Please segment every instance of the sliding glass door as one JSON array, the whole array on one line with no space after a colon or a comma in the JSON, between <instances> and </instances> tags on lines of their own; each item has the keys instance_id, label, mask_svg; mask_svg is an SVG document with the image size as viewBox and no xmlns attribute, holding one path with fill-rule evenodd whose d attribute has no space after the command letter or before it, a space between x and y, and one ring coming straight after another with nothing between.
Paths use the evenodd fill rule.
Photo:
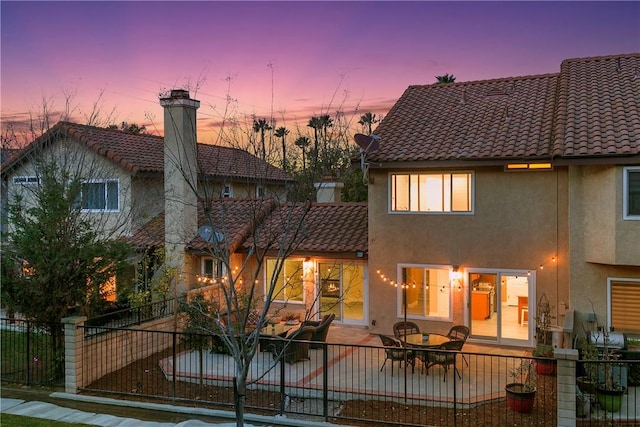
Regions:
<instances>
[{"instance_id":1,"label":"sliding glass door","mask_svg":"<svg viewBox=\"0 0 640 427\"><path fill-rule=\"evenodd\" d=\"M345 262L337 262L322 262L318 264L319 282L318 286L320 315L334 313L337 321L347 324L366 324L365 315L365 271L363 263Z\"/></svg>"},{"instance_id":2,"label":"sliding glass door","mask_svg":"<svg viewBox=\"0 0 640 427\"><path fill-rule=\"evenodd\" d=\"M508 270L504 271L483 269L467 270L470 329L470 336L476 339L508 345L531 345L533 328L529 321L530 303L534 294L534 277L529 271Z\"/></svg>"}]
</instances>

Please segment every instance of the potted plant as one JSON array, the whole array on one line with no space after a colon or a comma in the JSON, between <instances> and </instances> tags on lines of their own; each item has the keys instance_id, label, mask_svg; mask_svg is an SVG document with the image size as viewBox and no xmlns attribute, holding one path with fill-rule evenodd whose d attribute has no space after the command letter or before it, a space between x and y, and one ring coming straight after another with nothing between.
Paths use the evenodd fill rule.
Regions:
<instances>
[{"instance_id":1,"label":"potted plant","mask_svg":"<svg viewBox=\"0 0 640 427\"><path fill-rule=\"evenodd\" d=\"M619 412L622 402L622 398L626 389L622 384L623 380L627 374L626 370L627 368L626 364L616 362L620 356L610 351L607 345L608 341L608 332L604 332L604 349L602 358L604 363L600 363L598 367L598 380L596 387L597 398L599 403L602 408L609 412Z\"/></svg>"},{"instance_id":2,"label":"potted plant","mask_svg":"<svg viewBox=\"0 0 640 427\"><path fill-rule=\"evenodd\" d=\"M551 359L549 360L536 359L536 373L542 375L555 375L556 371L556 362L553 358L554 352L554 348L550 343L552 338L550 330L551 322L554 317L553 312L553 308L550 304L544 292L538 301L536 309L536 334L537 342L532 352L533 357Z\"/></svg>"},{"instance_id":3,"label":"potted plant","mask_svg":"<svg viewBox=\"0 0 640 427\"><path fill-rule=\"evenodd\" d=\"M530 413L533 409L535 401L537 389L537 377L536 370L531 360L523 359L518 366L512 369L509 374L513 381L505 386L508 408L521 413Z\"/></svg>"},{"instance_id":4,"label":"potted plant","mask_svg":"<svg viewBox=\"0 0 640 427\"><path fill-rule=\"evenodd\" d=\"M282 319L285 323L287 325L297 325L299 322L299 315L298 313L290 312L285 312L282 317Z\"/></svg>"},{"instance_id":5,"label":"potted plant","mask_svg":"<svg viewBox=\"0 0 640 427\"><path fill-rule=\"evenodd\" d=\"M578 338L577 344L584 373L584 375L576 377L576 383L582 392L589 395L593 401L595 401L596 391L595 385L596 387L598 376L598 367L596 362L598 359L598 352L595 343L588 339L588 331L585 330L586 335Z\"/></svg>"}]
</instances>

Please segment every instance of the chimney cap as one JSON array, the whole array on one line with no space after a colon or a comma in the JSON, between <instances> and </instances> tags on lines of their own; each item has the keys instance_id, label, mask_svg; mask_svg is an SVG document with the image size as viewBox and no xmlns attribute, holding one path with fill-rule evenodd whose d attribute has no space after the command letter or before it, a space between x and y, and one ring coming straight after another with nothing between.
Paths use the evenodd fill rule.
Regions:
<instances>
[{"instance_id":1,"label":"chimney cap","mask_svg":"<svg viewBox=\"0 0 640 427\"><path fill-rule=\"evenodd\" d=\"M190 98L188 90L180 89L172 89L170 93L170 98L179 99L188 99Z\"/></svg>"}]
</instances>

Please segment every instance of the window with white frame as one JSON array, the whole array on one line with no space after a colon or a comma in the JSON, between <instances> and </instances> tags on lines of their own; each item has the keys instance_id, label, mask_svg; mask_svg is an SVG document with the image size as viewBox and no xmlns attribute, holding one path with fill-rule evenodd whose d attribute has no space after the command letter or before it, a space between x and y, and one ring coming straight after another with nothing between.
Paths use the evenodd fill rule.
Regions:
<instances>
[{"instance_id":1,"label":"window with white frame","mask_svg":"<svg viewBox=\"0 0 640 427\"><path fill-rule=\"evenodd\" d=\"M623 210L624 219L640 220L640 166L634 167L625 167L623 170Z\"/></svg>"},{"instance_id":2,"label":"window with white frame","mask_svg":"<svg viewBox=\"0 0 640 427\"><path fill-rule=\"evenodd\" d=\"M221 197L225 198L229 198L233 197L233 193L231 184L227 184L222 187L221 196Z\"/></svg>"},{"instance_id":3,"label":"window with white frame","mask_svg":"<svg viewBox=\"0 0 640 427\"><path fill-rule=\"evenodd\" d=\"M256 188L256 197L261 198L261 197L265 197L266 193L265 187L260 185L259 184Z\"/></svg>"},{"instance_id":4,"label":"window with white frame","mask_svg":"<svg viewBox=\"0 0 640 427\"><path fill-rule=\"evenodd\" d=\"M640 316L638 316L638 307L640 307L640 279L608 279L608 285L609 313L609 325L616 331L631 333L640 334Z\"/></svg>"},{"instance_id":5,"label":"window with white frame","mask_svg":"<svg viewBox=\"0 0 640 427\"><path fill-rule=\"evenodd\" d=\"M426 212L441 213L472 212L473 173L464 172L449 172L432 173L400 174L390 174L390 212Z\"/></svg>"},{"instance_id":6,"label":"window with white frame","mask_svg":"<svg viewBox=\"0 0 640 427\"><path fill-rule=\"evenodd\" d=\"M417 265L401 265L399 272L400 276L398 282L404 286L398 286L398 299L399 303L398 317L402 317L404 313L404 299L402 293L406 291L406 308L408 316L414 318L427 318L433 320L451 321L451 315L452 295L450 281L450 268L439 266Z\"/></svg>"},{"instance_id":7,"label":"window with white frame","mask_svg":"<svg viewBox=\"0 0 640 427\"><path fill-rule=\"evenodd\" d=\"M279 259L266 259L265 295L268 292L269 286L274 285L273 301L281 302L304 302L303 259L288 259L283 261ZM282 268L279 275L276 271L279 263L282 263Z\"/></svg>"},{"instance_id":8,"label":"window with white frame","mask_svg":"<svg viewBox=\"0 0 640 427\"><path fill-rule=\"evenodd\" d=\"M39 177L35 176L15 176L17 177L13 177L13 182L14 184L25 185L35 185L39 183L40 181Z\"/></svg>"},{"instance_id":9,"label":"window with white frame","mask_svg":"<svg viewBox=\"0 0 640 427\"><path fill-rule=\"evenodd\" d=\"M203 285L210 285L215 283L222 278L225 272L224 266L221 260L217 260L213 258L209 257L201 258L201 275L197 281Z\"/></svg>"},{"instance_id":10,"label":"window with white frame","mask_svg":"<svg viewBox=\"0 0 640 427\"><path fill-rule=\"evenodd\" d=\"M85 182L82 184L81 197L83 210L92 211L119 211L119 193L118 189L119 185L118 180L94 180Z\"/></svg>"}]
</instances>

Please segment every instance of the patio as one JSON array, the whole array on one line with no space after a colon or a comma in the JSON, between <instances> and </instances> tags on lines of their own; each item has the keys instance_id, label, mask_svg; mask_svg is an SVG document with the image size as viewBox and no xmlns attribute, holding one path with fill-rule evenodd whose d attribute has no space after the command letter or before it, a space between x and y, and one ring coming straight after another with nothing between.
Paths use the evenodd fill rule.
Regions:
<instances>
[{"instance_id":1,"label":"patio","mask_svg":"<svg viewBox=\"0 0 640 427\"><path fill-rule=\"evenodd\" d=\"M329 399L336 400L373 397L384 393L386 399L395 398L400 401L417 402L432 401L441 404L452 404L455 399L458 404L470 404L502 397L504 393L504 387L509 380L507 371L518 363L519 357L527 356L526 348L499 348L467 343L463 349L469 366L458 356L456 365L462 379L458 379L451 368L445 375L441 367L430 368L428 376L422 372L422 364L417 362L413 374L410 365L406 371L406 383L404 365L387 363L382 371L379 371L386 357L377 335L370 334L366 329L335 325L330 328L326 349L326 360L322 349L308 351L311 359L290 365L277 363L270 352L257 352L248 377L250 388L278 388L283 372L287 394L292 397L322 398L323 382L327 382ZM175 372L177 381L197 382L201 380L208 385L230 386L234 374L234 359L227 355L207 352L203 354L202 373L201 377L198 351L187 351L179 354L176 360ZM160 365L168 379L172 379L174 366L171 358L164 358Z\"/></svg>"}]
</instances>

